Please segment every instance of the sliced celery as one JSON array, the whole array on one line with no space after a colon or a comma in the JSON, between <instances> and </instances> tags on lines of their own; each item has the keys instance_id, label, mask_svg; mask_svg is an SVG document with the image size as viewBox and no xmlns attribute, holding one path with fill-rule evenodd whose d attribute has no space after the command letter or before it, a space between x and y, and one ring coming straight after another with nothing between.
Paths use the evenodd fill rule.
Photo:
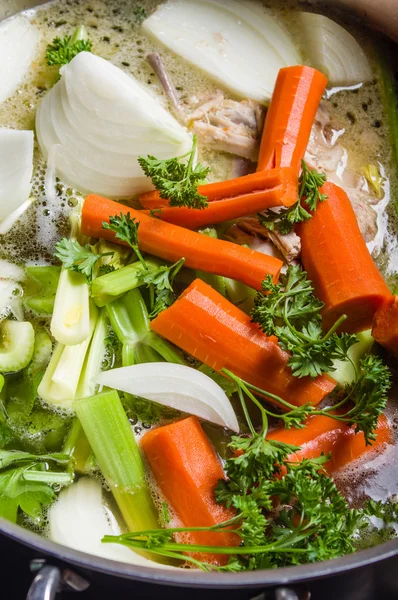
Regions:
<instances>
[{"instance_id":1,"label":"sliced celery","mask_svg":"<svg viewBox=\"0 0 398 600\"><path fill-rule=\"evenodd\" d=\"M136 348L138 344L144 345L150 348L154 351L153 360L159 355L168 362L174 362L180 364L185 364L178 351L168 342L151 331L147 308L140 291L136 289L130 291L122 297L107 305L106 307L110 322L119 340L123 344L122 355L122 362L124 367L141 361L137 361Z\"/></svg>"},{"instance_id":2,"label":"sliced celery","mask_svg":"<svg viewBox=\"0 0 398 600\"><path fill-rule=\"evenodd\" d=\"M41 330L36 332L35 338L34 351L33 357L29 366L29 371L32 373L39 371L46 367L51 356L52 352L52 342L50 336L43 330Z\"/></svg>"},{"instance_id":3,"label":"sliced celery","mask_svg":"<svg viewBox=\"0 0 398 600\"><path fill-rule=\"evenodd\" d=\"M32 266L26 268L28 278L25 291L25 304L28 308L41 314L52 314L54 305L55 297L61 270L60 267L52 266Z\"/></svg>"},{"instance_id":4,"label":"sliced celery","mask_svg":"<svg viewBox=\"0 0 398 600\"><path fill-rule=\"evenodd\" d=\"M34 350L35 335L33 327L31 323L6 320L0 325L0 372L6 373L19 371L28 365L32 358Z\"/></svg>"},{"instance_id":5,"label":"sliced celery","mask_svg":"<svg viewBox=\"0 0 398 600\"><path fill-rule=\"evenodd\" d=\"M58 342L67 346L75 345L83 343L89 337L90 329L89 288L85 278L82 274L65 269L62 269L56 294L52 319L51 322L51 333Z\"/></svg>"},{"instance_id":6,"label":"sliced celery","mask_svg":"<svg viewBox=\"0 0 398 600\"><path fill-rule=\"evenodd\" d=\"M146 482L145 471L139 448L136 442L130 425L116 390L75 401L74 407L103 474L109 485L129 530L144 530L158 527L157 514L149 491Z\"/></svg>"},{"instance_id":7,"label":"sliced celery","mask_svg":"<svg viewBox=\"0 0 398 600\"><path fill-rule=\"evenodd\" d=\"M74 467L76 472L85 474L89 473L91 469L93 453L85 433L78 418L76 418L73 423L67 436L63 450L64 453L72 455L75 463Z\"/></svg>"},{"instance_id":8,"label":"sliced celery","mask_svg":"<svg viewBox=\"0 0 398 600\"><path fill-rule=\"evenodd\" d=\"M63 406L70 406L76 397L77 388L87 352L96 324L98 313L96 307L92 304L90 308L90 325L89 334L82 344L71 346L65 346L62 344L58 344L55 349L53 355L38 389L39 396L45 401L51 404Z\"/></svg>"},{"instance_id":9,"label":"sliced celery","mask_svg":"<svg viewBox=\"0 0 398 600\"><path fill-rule=\"evenodd\" d=\"M242 283L229 278L225 278L226 295L229 300L234 304L246 312L250 312L255 295L256 291Z\"/></svg>"},{"instance_id":10,"label":"sliced celery","mask_svg":"<svg viewBox=\"0 0 398 600\"><path fill-rule=\"evenodd\" d=\"M81 398L93 395L96 390L96 385L93 381L93 378L101 371L101 367L105 357L106 350L105 339L107 335L107 316L105 311L103 308L99 314L89 348L79 380L78 387L76 393L76 398Z\"/></svg>"},{"instance_id":11,"label":"sliced celery","mask_svg":"<svg viewBox=\"0 0 398 600\"><path fill-rule=\"evenodd\" d=\"M102 307L121 296L130 290L134 289L143 285L138 275L145 270L141 262L139 261L96 278L93 282L91 288L91 294L97 306ZM156 259L147 259L146 263L149 269L155 269L160 267L163 263Z\"/></svg>"}]
</instances>

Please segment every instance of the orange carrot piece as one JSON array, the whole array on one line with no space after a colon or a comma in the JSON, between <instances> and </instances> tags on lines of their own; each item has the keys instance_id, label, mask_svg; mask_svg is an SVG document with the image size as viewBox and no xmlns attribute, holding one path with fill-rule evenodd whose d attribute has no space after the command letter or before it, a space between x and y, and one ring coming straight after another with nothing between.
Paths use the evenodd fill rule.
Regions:
<instances>
[{"instance_id":1,"label":"orange carrot piece","mask_svg":"<svg viewBox=\"0 0 398 600\"><path fill-rule=\"evenodd\" d=\"M394 356L398 357L398 296L393 296L381 305L375 315L372 330L372 337L380 344L389 350Z\"/></svg>"},{"instance_id":2,"label":"orange carrot piece","mask_svg":"<svg viewBox=\"0 0 398 600\"><path fill-rule=\"evenodd\" d=\"M209 527L228 520L234 516L234 511L216 503L214 495L214 489L218 481L225 478L221 464L214 450L196 417L191 417L153 429L142 438L141 445L158 485L184 527ZM239 546L240 538L232 532L191 532L178 534L177 538L179 542L210 546ZM195 553L194 557L205 562L222 565L228 563L228 556L205 553L201 554Z\"/></svg>"},{"instance_id":3,"label":"orange carrot piece","mask_svg":"<svg viewBox=\"0 0 398 600\"><path fill-rule=\"evenodd\" d=\"M183 293L173 305L158 315L151 323L151 329L217 371L226 368L253 385L279 396L297 406L307 403L317 404L334 389L336 382L326 375L320 376L313 380L309 377L297 379L286 364L290 356L280 348L275 337L267 337L255 323L251 322L250 317L227 300L202 280L196 279Z\"/></svg>"},{"instance_id":4,"label":"orange carrot piece","mask_svg":"<svg viewBox=\"0 0 398 600\"><path fill-rule=\"evenodd\" d=\"M277 282L282 264L280 260L232 243L216 239L167 223L121 204L99 196L92 194L85 199L82 211L82 232L91 237L107 239L117 243L121 243L115 236L113 232L102 228L102 223L109 220L110 216L117 215L121 213L128 213L140 223L138 235L140 250L172 262L185 258L185 265L190 268L231 278L246 284L251 287L261 291L261 284L267 273Z\"/></svg>"},{"instance_id":5,"label":"orange carrot piece","mask_svg":"<svg viewBox=\"0 0 398 600\"><path fill-rule=\"evenodd\" d=\"M340 315L346 314L348 318L342 325L341 330L354 333L368 329L372 326L373 318L377 310L391 295L368 250L359 228L355 214L349 199L343 189L328 181L320 190L328 196L328 200L320 204L311 219L299 225L297 232L301 238L302 250L301 259L309 278L313 282L316 294L325 304L323 311L325 327L329 328Z\"/></svg>"},{"instance_id":6,"label":"orange carrot piece","mask_svg":"<svg viewBox=\"0 0 398 600\"><path fill-rule=\"evenodd\" d=\"M301 161L304 156L317 110L328 79L320 72L309 67L300 65L280 69L271 101L267 114L261 142L257 170L270 169L276 167L292 167L298 175L301 167Z\"/></svg>"},{"instance_id":7,"label":"orange carrot piece","mask_svg":"<svg viewBox=\"0 0 398 600\"><path fill-rule=\"evenodd\" d=\"M275 206L279 206L282 204L281 199L286 192L282 185L265 190L251 193L210 203L209 206L203 209L195 209L184 207L168 207L160 209L155 216L163 221L190 229L198 229L242 217L250 213L256 213ZM294 191L297 197L297 184ZM144 214L150 214L148 210Z\"/></svg>"},{"instance_id":8,"label":"orange carrot piece","mask_svg":"<svg viewBox=\"0 0 398 600\"><path fill-rule=\"evenodd\" d=\"M391 426L385 415L380 415L376 432L377 437L370 447L366 445L363 432L355 433L355 429L326 416L315 416L308 419L306 427L302 429L278 429L270 432L266 438L302 447L299 451L290 456L291 461L300 461L305 458L316 458L323 454L331 454L331 458L323 467L330 473L342 468L367 452L380 448L382 444L392 444L392 435Z\"/></svg>"},{"instance_id":9,"label":"orange carrot piece","mask_svg":"<svg viewBox=\"0 0 398 600\"><path fill-rule=\"evenodd\" d=\"M248 195L257 192L266 191L281 185L287 187L282 196L276 200L275 204L266 206L264 208L280 205L289 206L293 204L297 201L297 193L298 186L297 175L292 168L283 168L279 169L271 169L228 180L198 186L198 192L202 195L206 197L209 203ZM153 209L169 206L169 201L161 197L159 192L157 190L141 194L139 198L141 205L146 209Z\"/></svg>"}]
</instances>

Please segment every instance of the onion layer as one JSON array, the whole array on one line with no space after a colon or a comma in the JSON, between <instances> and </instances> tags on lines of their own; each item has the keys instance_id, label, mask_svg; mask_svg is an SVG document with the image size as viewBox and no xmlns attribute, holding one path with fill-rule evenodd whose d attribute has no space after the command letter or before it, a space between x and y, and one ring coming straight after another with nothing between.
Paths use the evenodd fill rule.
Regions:
<instances>
[{"instance_id":1,"label":"onion layer","mask_svg":"<svg viewBox=\"0 0 398 600\"><path fill-rule=\"evenodd\" d=\"M159 363L148 363L119 368L100 373L95 379L96 383L118 390L123 391L196 416L232 430L239 433L239 425L233 408L228 398L220 386L209 377L193 368L182 365L161 362Z\"/></svg>"},{"instance_id":2,"label":"onion layer","mask_svg":"<svg viewBox=\"0 0 398 600\"><path fill-rule=\"evenodd\" d=\"M303 35L304 46L309 59L312 66L325 74L328 78L329 86L348 86L367 81L372 78L372 71L366 55L359 44L349 32L331 19L323 15L304 12L300 12L299 16L300 28Z\"/></svg>"},{"instance_id":3,"label":"onion layer","mask_svg":"<svg viewBox=\"0 0 398 600\"><path fill-rule=\"evenodd\" d=\"M42 152L47 157L56 144L56 152L52 152L49 161L51 169L55 165L57 175L67 184L85 193L97 193L112 198L128 198L134 194L152 189L151 181L143 173L137 161L139 155L151 154L163 159L181 155L189 151L193 142L187 130L183 127L133 78L106 60L87 52L82 52L60 70L62 77L43 99L37 111L36 122L37 135Z\"/></svg>"},{"instance_id":4,"label":"onion layer","mask_svg":"<svg viewBox=\"0 0 398 600\"><path fill-rule=\"evenodd\" d=\"M0 221L8 217L22 205L28 199L31 188L31 182L33 167L33 154L34 138L33 131L22 131L11 129L0 129Z\"/></svg>"},{"instance_id":5,"label":"onion layer","mask_svg":"<svg viewBox=\"0 0 398 600\"><path fill-rule=\"evenodd\" d=\"M18 15L0 23L0 79L1 83L0 88L0 102L4 101L14 93L28 71L35 56L39 39L39 32L24 15Z\"/></svg>"},{"instance_id":6,"label":"onion layer","mask_svg":"<svg viewBox=\"0 0 398 600\"><path fill-rule=\"evenodd\" d=\"M143 24L144 31L153 36L166 46L205 72L236 95L260 101L270 99L279 69L286 66L300 63L300 57L287 34L269 14L258 3L233 0L173 0L161 5Z\"/></svg>"}]
</instances>

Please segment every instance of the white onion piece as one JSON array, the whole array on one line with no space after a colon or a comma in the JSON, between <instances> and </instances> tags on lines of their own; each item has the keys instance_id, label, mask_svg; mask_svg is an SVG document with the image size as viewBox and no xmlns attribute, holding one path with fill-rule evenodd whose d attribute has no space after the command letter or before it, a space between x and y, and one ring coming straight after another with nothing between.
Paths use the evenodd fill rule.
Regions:
<instances>
[{"instance_id":1,"label":"white onion piece","mask_svg":"<svg viewBox=\"0 0 398 600\"><path fill-rule=\"evenodd\" d=\"M196 416L239 433L239 425L233 408L228 398L220 386L209 377L193 368L182 365L161 362L159 363L148 363L119 368L100 373L95 379L96 383L118 390L123 391Z\"/></svg>"},{"instance_id":2,"label":"white onion piece","mask_svg":"<svg viewBox=\"0 0 398 600\"><path fill-rule=\"evenodd\" d=\"M94 192L113 198L127 198L136 193L152 189L151 181L144 174L137 161L138 156L151 154L163 159L181 155L189 151L193 141L187 130L178 123L170 113L133 78L111 63L90 53L82 52L60 70L62 78L45 96L39 106L36 118L36 130L41 149L47 158L55 146L57 151L48 159L49 164L54 161L56 173L65 183L85 193Z\"/></svg>"},{"instance_id":3,"label":"white onion piece","mask_svg":"<svg viewBox=\"0 0 398 600\"><path fill-rule=\"evenodd\" d=\"M304 47L312 66L321 71L328 77L329 86L347 86L367 81L372 78L372 70L366 55L357 41L349 32L334 21L324 15L302 12L298 16L300 28L303 36Z\"/></svg>"},{"instance_id":4,"label":"white onion piece","mask_svg":"<svg viewBox=\"0 0 398 600\"><path fill-rule=\"evenodd\" d=\"M79 551L109 559L141 566L169 568L173 567L152 562L126 547L116 544L102 543L101 540L104 535L118 535L122 532L113 514L102 502L102 488L99 482L88 477L84 477L75 483L61 491L56 502L51 507L49 511L49 529L48 536L52 541Z\"/></svg>"},{"instance_id":5,"label":"white onion piece","mask_svg":"<svg viewBox=\"0 0 398 600\"><path fill-rule=\"evenodd\" d=\"M34 201L34 198L29 198L22 204L6 218L0 222L0 235L4 235L8 233Z\"/></svg>"},{"instance_id":6,"label":"white onion piece","mask_svg":"<svg viewBox=\"0 0 398 600\"><path fill-rule=\"evenodd\" d=\"M25 278L25 274L24 269L15 264L3 259L0 259L0 278L13 280L16 281L21 281Z\"/></svg>"},{"instance_id":7,"label":"white onion piece","mask_svg":"<svg viewBox=\"0 0 398 600\"><path fill-rule=\"evenodd\" d=\"M205 72L236 95L260 101L270 99L279 69L286 66L300 63L300 57L287 34L279 25L261 6L252 2L232 0L172 0L160 6L143 24L143 31L153 36L170 49Z\"/></svg>"},{"instance_id":8,"label":"white onion piece","mask_svg":"<svg viewBox=\"0 0 398 600\"><path fill-rule=\"evenodd\" d=\"M8 217L28 199L31 188L31 182L33 167L33 156L34 136L33 131L22 131L11 129L0 129L0 221Z\"/></svg>"},{"instance_id":9,"label":"white onion piece","mask_svg":"<svg viewBox=\"0 0 398 600\"><path fill-rule=\"evenodd\" d=\"M25 16L18 15L0 23L0 79L1 83L0 88L0 103L7 99L14 93L28 71L36 54L37 46L39 39L39 32L30 22Z\"/></svg>"}]
</instances>

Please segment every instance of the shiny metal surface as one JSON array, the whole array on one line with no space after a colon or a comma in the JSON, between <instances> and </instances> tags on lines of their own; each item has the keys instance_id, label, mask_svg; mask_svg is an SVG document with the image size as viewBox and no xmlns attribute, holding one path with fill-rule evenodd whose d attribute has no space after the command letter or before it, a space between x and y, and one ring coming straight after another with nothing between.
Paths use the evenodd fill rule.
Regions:
<instances>
[{"instance_id":1,"label":"shiny metal surface","mask_svg":"<svg viewBox=\"0 0 398 600\"><path fill-rule=\"evenodd\" d=\"M338 599L361 600L372 597L366 591L378 583L374 579L386 577L384 573L378 571L377 565L383 561L389 566L388 576L391 572L392 582L386 581L387 586L391 585L392 595L387 598L398 598L398 592L393 574L398 568L398 539L352 555L322 563L260 571L236 573L204 573L200 571L188 570L171 571L153 567L141 567L108 560L60 546L34 533L0 518L0 533L34 550L37 556L54 557L58 563L73 565L84 573L100 574L147 583L185 587L216 589L239 589L279 587L279 598L292 598L288 593L292 585L310 581L314 582L334 576L339 576L341 582L348 573L353 583L353 588L345 594L342 588ZM338 0L338 4L353 4L363 17L367 4L378 5L377 20L379 27L384 28L392 35L398 37L398 0L349 0ZM44 3L44 0L0 0L0 20L18 12ZM51 600L54 596L38 596L31 595L28 600ZM36 586L42 585L44 577L43 569L36 578ZM52 571L51 578L53 589L58 576L56 571ZM276 589L270 595L266 594L265 598L275 598ZM54 568L61 574L60 568L48 566L48 570ZM383 14L383 3L387 9Z\"/></svg>"}]
</instances>

